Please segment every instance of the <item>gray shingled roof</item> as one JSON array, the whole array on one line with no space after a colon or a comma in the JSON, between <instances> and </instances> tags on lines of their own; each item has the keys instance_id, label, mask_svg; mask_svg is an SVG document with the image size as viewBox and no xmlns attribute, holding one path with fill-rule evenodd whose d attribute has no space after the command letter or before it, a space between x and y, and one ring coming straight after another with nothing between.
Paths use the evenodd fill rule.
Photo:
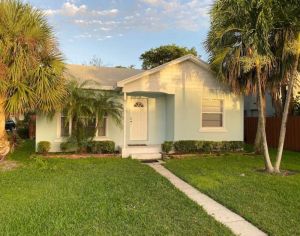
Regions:
<instances>
[{"instance_id":1,"label":"gray shingled roof","mask_svg":"<svg viewBox=\"0 0 300 236\"><path fill-rule=\"evenodd\" d=\"M75 79L80 82L83 81L87 80L91 80L95 81L101 85L102 86L106 87L106 86L110 87L111 86L116 87L118 81L125 79L143 72L143 70L124 68L104 67L100 67L80 65L68 64L66 68L65 76L70 79Z\"/></svg>"}]
</instances>

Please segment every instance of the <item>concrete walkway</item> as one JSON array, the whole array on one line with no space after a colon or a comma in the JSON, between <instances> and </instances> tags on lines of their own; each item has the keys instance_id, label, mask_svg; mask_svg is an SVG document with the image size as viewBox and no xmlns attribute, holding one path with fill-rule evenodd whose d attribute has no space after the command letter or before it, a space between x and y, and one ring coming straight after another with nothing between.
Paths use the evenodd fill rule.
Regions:
<instances>
[{"instance_id":1,"label":"concrete walkway","mask_svg":"<svg viewBox=\"0 0 300 236\"><path fill-rule=\"evenodd\" d=\"M206 212L218 221L226 226L231 229L231 231L237 235L248 236L266 236L266 234L260 230L240 216L231 211L225 207L199 191L176 176L160 164L158 163L149 163L148 165L171 182L174 186L184 193L192 200L202 207Z\"/></svg>"}]
</instances>

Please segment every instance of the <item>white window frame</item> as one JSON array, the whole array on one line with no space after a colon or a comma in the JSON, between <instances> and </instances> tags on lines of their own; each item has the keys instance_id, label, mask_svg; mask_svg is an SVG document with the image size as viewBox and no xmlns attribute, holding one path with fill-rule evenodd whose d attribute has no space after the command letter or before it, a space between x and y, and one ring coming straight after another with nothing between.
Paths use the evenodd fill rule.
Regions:
<instances>
[{"instance_id":1,"label":"white window frame","mask_svg":"<svg viewBox=\"0 0 300 236\"><path fill-rule=\"evenodd\" d=\"M95 139L107 139L108 137L108 116L105 116L106 121L105 126L105 135L103 136L99 136L98 131L99 133L98 126L98 114L96 117L96 123L97 131L96 129Z\"/></svg>"},{"instance_id":2,"label":"white window frame","mask_svg":"<svg viewBox=\"0 0 300 236\"><path fill-rule=\"evenodd\" d=\"M69 120L69 136L67 137L62 137L61 130L61 122L62 112L58 112L60 113L57 113L57 140L60 141L60 140L62 141L66 139L71 136L72 130L72 119Z\"/></svg>"},{"instance_id":3,"label":"white window frame","mask_svg":"<svg viewBox=\"0 0 300 236\"><path fill-rule=\"evenodd\" d=\"M60 112L58 113L57 114L57 137L55 141L56 142L61 142L65 141L68 137L62 137L61 134L61 117L62 113ZM106 116L106 132L105 136L98 136L98 130L97 126L94 128L97 128L96 131L94 139L95 141L108 140L112 140L108 138L108 130L109 116ZM72 131L72 119L70 119L69 122L69 133L71 137ZM96 116L96 126L98 123L98 116Z\"/></svg>"},{"instance_id":4,"label":"white window frame","mask_svg":"<svg viewBox=\"0 0 300 236\"><path fill-rule=\"evenodd\" d=\"M201 108L200 123L200 127L199 131L202 132L227 132L225 122L225 100L222 98L209 98L205 97L201 99ZM222 102L222 112L219 113L222 114L222 127L203 127L202 123L203 121L203 113L207 114L212 113L210 114L215 114L219 112L203 112L203 101L205 100L217 100Z\"/></svg>"}]
</instances>

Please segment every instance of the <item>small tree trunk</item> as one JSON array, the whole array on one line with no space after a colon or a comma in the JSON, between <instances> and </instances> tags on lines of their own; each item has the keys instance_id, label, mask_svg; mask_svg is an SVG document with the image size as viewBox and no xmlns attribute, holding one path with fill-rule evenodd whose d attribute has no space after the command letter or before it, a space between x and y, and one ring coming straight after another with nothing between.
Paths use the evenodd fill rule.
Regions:
<instances>
[{"instance_id":1,"label":"small tree trunk","mask_svg":"<svg viewBox=\"0 0 300 236\"><path fill-rule=\"evenodd\" d=\"M273 166L270 159L267 141L266 135L265 122L265 116L263 108L263 101L262 86L261 88L262 83L261 79L260 70L259 66L257 66L257 71L258 87L258 91L260 107L259 111L261 130L261 132L263 147L264 154L265 168L267 172L272 173L274 170Z\"/></svg>"},{"instance_id":2,"label":"small tree trunk","mask_svg":"<svg viewBox=\"0 0 300 236\"><path fill-rule=\"evenodd\" d=\"M286 128L288 117L290 103L293 92L294 85L297 75L297 69L299 60L299 56L297 56L297 58L294 63L293 68L292 74L288 85L288 90L287 95L285 101L284 110L283 112L281 126L279 139L278 148L275 166L275 172L279 173L280 172L280 168L282 157L283 150L285 139L286 132Z\"/></svg>"},{"instance_id":3,"label":"small tree trunk","mask_svg":"<svg viewBox=\"0 0 300 236\"><path fill-rule=\"evenodd\" d=\"M258 112L258 115L258 119L256 135L254 145L254 150L256 154L263 154L263 149L262 134L261 117ZM263 111L265 115L265 97L263 94L263 105L262 109L260 106L260 102L258 94L257 96L257 107L259 112L260 109L264 110Z\"/></svg>"},{"instance_id":4,"label":"small tree trunk","mask_svg":"<svg viewBox=\"0 0 300 236\"><path fill-rule=\"evenodd\" d=\"M4 160L4 159L9 152L10 150L10 146L9 142L7 138L5 127L5 117L4 102L4 98L2 97L0 97L0 161Z\"/></svg>"}]
</instances>

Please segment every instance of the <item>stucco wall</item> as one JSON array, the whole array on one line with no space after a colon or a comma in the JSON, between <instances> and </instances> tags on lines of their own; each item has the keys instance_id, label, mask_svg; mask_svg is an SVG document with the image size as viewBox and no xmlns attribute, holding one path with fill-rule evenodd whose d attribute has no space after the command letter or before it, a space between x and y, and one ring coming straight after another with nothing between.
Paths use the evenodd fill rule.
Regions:
<instances>
[{"instance_id":1,"label":"stucco wall","mask_svg":"<svg viewBox=\"0 0 300 236\"><path fill-rule=\"evenodd\" d=\"M59 137L60 121L60 113L58 113L51 119L44 116L37 116L36 123L36 144L41 141L49 141L51 144L51 148L50 152L59 152L60 150L60 143L67 140L66 139ZM123 129L121 124L121 127L116 125L114 121L109 117L107 123L107 137L96 137L95 140L111 140L115 142L116 146L117 149L122 146L123 140Z\"/></svg>"},{"instance_id":2,"label":"stucco wall","mask_svg":"<svg viewBox=\"0 0 300 236\"><path fill-rule=\"evenodd\" d=\"M205 67L190 61L186 61L181 63L167 67L158 72L144 77L129 83L124 86L123 91L127 92L144 91L161 92L169 94L174 94L174 112L171 107L166 108L166 123L167 127L174 126L174 132L166 131L166 138L168 140L173 136L175 140L195 139L202 140L243 140L243 98L230 93L225 86L216 81L214 74ZM203 98L216 98L224 100L224 128L217 130L205 130L201 129L201 103ZM174 113L174 121L170 120L168 124L170 113Z\"/></svg>"}]
</instances>

